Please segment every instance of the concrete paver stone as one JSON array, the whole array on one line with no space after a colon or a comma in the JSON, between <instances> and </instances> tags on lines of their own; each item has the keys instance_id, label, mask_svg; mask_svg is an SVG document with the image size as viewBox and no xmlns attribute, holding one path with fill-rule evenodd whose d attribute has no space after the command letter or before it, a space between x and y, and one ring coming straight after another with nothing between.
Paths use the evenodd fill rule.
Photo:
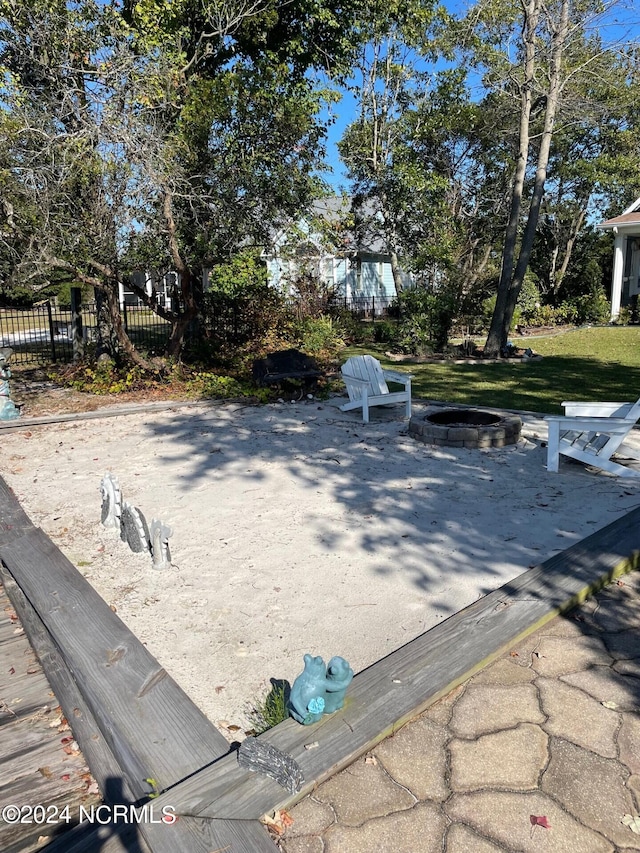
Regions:
<instances>
[{"instance_id":1,"label":"concrete paver stone","mask_svg":"<svg viewBox=\"0 0 640 853\"><path fill-rule=\"evenodd\" d=\"M541 678L536 682L540 691L542 707L548 718L544 728L549 734L565 738L570 741L593 751L604 757L614 758L618 755L615 739L620 723L620 717L618 713L605 707L598 701L582 691L559 680L545 678Z\"/></svg>"},{"instance_id":2,"label":"concrete paver stone","mask_svg":"<svg viewBox=\"0 0 640 853\"><path fill-rule=\"evenodd\" d=\"M631 792L635 800L636 813L640 813L640 775L631 775L627 781L627 787Z\"/></svg>"},{"instance_id":3,"label":"concrete paver stone","mask_svg":"<svg viewBox=\"0 0 640 853\"><path fill-rule=\"evenodd\" d=\"M573 744L554 738L550 742L551 759L542 779L541 789L552 796L585 825L609 838L618 846L623 846L633 850L640 850L640 836L636 835L621 823L622 816L634 810L633 798L626 784L628 776L618 762L606 759Z\"/></svg>"},{"instance_id":4,"label":"concrete paver stone","mask_svg":"<svg viewBox=\"0 0 640 853\"><path fill-rule=\"evenodd\" d=\"M449 724L455 704L464 693L467 686L468 685L464 684L457 687L425 711L423 717L437 724L445 726Z\"/></svg>"},{"instance_id":5,"label":"concrete paver stone","mask_svg":"<svg viewBox=\"0 0 640 853\"><path fill-rule=\"evenodd\" d=\"M620 673L610 667L597 666L581 672L569 674L561 677L561 681L578 688L591 696L599 702L614 702L620 710L640 710L640 680Z\"/></svg>"},{"instance_id":6,"label":"concrete paver stone","mask_svg":"<svg viewBox=\"0 0 640 853\"><path fill-rule=\"evenodd\" d=\"M471 684L455 705L449 729L458 737L473 738L509 727L514 727L522 722L541 723L544 719L539 706L536 688L531 684L522 684L514 686L503 686L479 684Z\"/></svg>"},{"instance_id":7,"label":"concrete paver stone","mask_svg":"<svg viewBox=\"0 0 640 853\"><path fill-rule=\"evenodd\" d=\"M415 804L415 798L403 788L392 781L378 762L368 764L367 759L361 758L342 772L320 785L314 793L314 799L331 804L340 823L349 826L358 826L373 818L410 808Z\"/></svg>"},{"instance_id":8,"label":"concrete paver stone","mask_svg":"<svg viewBox=\"0 0 640 853\"><path fill-rule=\"evenodd\" d=\"M505 848L497 845L487 840L482 838L465 825L460 823L456 823L451 825L446 838L446 845L445 849L446 853L486 853L508 853Z\"/></svg>"},{"instance_id":9,"label":"concrete paver stone","mask_svg":"<svg viewBox=\"0 0 640 853\"><path fill-rule=\"evenodd\" d=\"M614 671L624 675L640 679L640 657L633 659L617 659L613 667ZM640 683L635 689L637 693L640 693Z\"/></svg>"},{"instance_id":10,"label":"concrete paver stone","mask_svg":"<svg viewBox=\"0 0 640 853\"><path fill-rule=\"evenodd\" d=\"M537 648L537 655L534 659L533 665L538 674L550 677L559 676L573 672L582 670L594 665L610 665L612 662L602 641L599 637L585 636L574 638L568 643L564 637L543 636Z\"/></svg>"},{"instance_id":11,"label":"concrete paver stone","mask_svg":"<svg viewBox=\"0 0 640 853\"><path fill-rule=\"evenodd\" d=\"M395 735L383 741L376 747L374 754L382 763L385 769L395 781L406 787L420 800L426 799L440 801L446 799L450 793L445 783L446 767L446 754L445 745L449 737L447 730L426 719L422 718L403 728Z\"/></svg>"},{"instance_id":12,"label":"concrete paver stone","mask_svg":"<svg viewBox=\"0 0 640 853\"><path fill-rule=\"evenodd\" d=\"M286 848L287 853L324 853L325 849L325 845L321 836L302 836L301 837L291 838L287 837Z\"/></svg>"},{"instance_id":13,"label":"concrete paver stone","mask_svg":"<svg viewBox=\"0 0 640 853\"><path fill-rule=\"evenodd\" d=\"M476 790L487 787L512 790L536 790L541 771L548 762L547 736L538 725L522 724L516 728L482 736L475 741L455 740L450 742L451 760L451 786L453 791L463 791Z\"/></svg>"},{"instance_id":14,"label":"concrete paver stone","mask_svg":"<svg viewBox=\"0 0 640 853\"><path fill-rule=\"evenodd\" d=\"M610 654L615 660L627 660L631 659L640 660L640 643L638 640L637 632L626 632L604 634L603 639Z\"/></svg>"},{"instance_id":15,"label":"concrete paver stone","mask_svg":"<svg viewBox=\"0 0 640 853\"><path fill-rule=\"evenodd\" d=\"M620 759L626 766L633 775L640 776L640 716L635 714L625 713L623 716L623 721L618 736L619 755Z\"/></svg>"},{"instance_id":16,"label":"concrete paver stone","mask_svg":"<svg viewBox=\"0 0 640 853\"><path fill-rule=\"evenodd\" d=\"M618 632L626 630L633 630L637 631L640 627L640 604L628 594L611 597L604 597L600 600L600 604L593 617L596 624L605 632Z\"/></svg>"},{"instance_id":17,"label":"concrete paver stone","mask_svg":"<svg viewBox=\"0 0 640 853\"><path fill-rule=\"evenodd\" d=\"M540 793L482 792L454 795L444 807L451 820L464 822L477 830L484 837L488 837L509 850L521 853L592 853L614 853L614 847L602 836L583 826L564 811L550 798ZM551 828L532 827L530 815L546 816Z\"/></svg>"},{"instance_id":18,"label":"concrete paver stone","mask_svg":"<svg viewBox=\"0 0 640 853\"><path fill-rule=\"evenodd\" d=\"M480 684L495 684L507 686L511 686L525 682L530 682L536 677L536 673L532 667L520 664L515 661L518 659L511 660L502 658L487 667L474 676L471 683L475 685Z\"/></svg>"},{"instance_id":19,"label":"concrete paver stone","mask_svg":"<svg viewBox=\"0 0 640 853\"><path fill-rule=\"evenodd\" d=\"M287 838L294 838L303 836L319 835L335 822L336 817L334 811L328 804L318 801L311 795L296 805L294 823L287 830Z\"/></svg>"},{"instance_id":20,"label":"concrete paver stone","mask_svg":"<svg viewBox=\"0 0 640 853\"><path fill-rule=\"evenodd\" d=\"M437 807L428 803L420 803L410 810L397 813L371 821L360 827L335 826L326 833L326 853L417 853L442 853L442 839L446 826L446 820Z\"/></svg>"}]
</instances>

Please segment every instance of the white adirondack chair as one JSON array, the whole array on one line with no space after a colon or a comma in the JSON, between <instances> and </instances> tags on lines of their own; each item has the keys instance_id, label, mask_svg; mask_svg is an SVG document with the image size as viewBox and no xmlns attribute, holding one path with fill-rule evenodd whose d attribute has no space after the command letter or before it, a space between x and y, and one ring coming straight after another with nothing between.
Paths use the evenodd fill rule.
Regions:
<instances>
[{"instance_id":1,"label":"white adirondack chair","mask_svg":"<svg viewBox=\"0 0 640 853\"><path fill-rule=\"evenodd\" d=\"M405 412L408 419L411 415L411 381L413 375L382 369L379 361L370 355L350 357L340 370L345 384L350 401L340 406L341 411L349 411L362 408L363 423L369 423L369 409L373 406L388 405L402 402L406 404ZM387 380L403 385L403 390L390 392L387 384Z\"/></svg>"},{"instance_id":2,"label":"white adirondack chair","mask_svg":"<svg viewBox=\"0 0 640 853\"><path fill-rule=\"evenodd\" d=\"M622 476L640 476L640 472L614 461L611 457L617 453L640 460L640 449L623 443L640 417L640 399L635 403L608 402L602 403L578 402L563 402L565 416L547 416L548 436L547 470L553 472L559 471L559 456L564 455L614 474Z\"/></svg>"}]
</instances>

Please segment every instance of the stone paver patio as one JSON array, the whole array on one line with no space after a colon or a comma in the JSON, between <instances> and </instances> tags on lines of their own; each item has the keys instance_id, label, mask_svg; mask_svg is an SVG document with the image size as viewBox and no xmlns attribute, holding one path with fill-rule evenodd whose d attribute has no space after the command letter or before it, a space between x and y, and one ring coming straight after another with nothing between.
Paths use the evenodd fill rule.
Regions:
<instances>
[{"instance_id":1,"label":"stone paver patio","mask_svg":"<svg viewBox=\"0 0 640 853\"><path fill-rule=\"evenodd\" d=\"M281 842L284 853L442 853L611 853L640 850L640 836L622 823L622 817L640 813L640 572L635 570L568 615L553 620L345 770L324 783L291 810L292 823ZM532 821L533 817L546 818L549 828Z\"/></svg>"}]
</instances>

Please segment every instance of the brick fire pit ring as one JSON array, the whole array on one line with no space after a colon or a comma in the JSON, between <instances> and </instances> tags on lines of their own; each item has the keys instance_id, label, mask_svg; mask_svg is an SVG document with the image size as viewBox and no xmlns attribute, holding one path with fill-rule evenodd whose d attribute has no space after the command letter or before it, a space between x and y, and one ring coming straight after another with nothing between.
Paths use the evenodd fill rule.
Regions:
<instances>
[{"instance_id":1,"label":"brick fire pit ring","mask_svg":"<svg viewBox=\"0 0 640 853\"><path fill-rule=\"evenodd\" d=\"M490 410L470 409L443 409L426 415L412 416L409 423L409 435L413 438L427 444L475 449L484 448L497 448L517 443L521 433L522 421L517 415L505 415Z\"/></svg>"}]
</instances>

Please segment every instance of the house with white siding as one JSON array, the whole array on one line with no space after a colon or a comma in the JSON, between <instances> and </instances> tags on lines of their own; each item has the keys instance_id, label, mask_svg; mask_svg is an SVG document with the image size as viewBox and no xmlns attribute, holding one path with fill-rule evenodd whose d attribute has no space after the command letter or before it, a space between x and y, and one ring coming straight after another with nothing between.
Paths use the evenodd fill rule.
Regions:
<instances>
[{"instance_id":1,"label":"house with white siding","mask_svg":"<svg viewBox=\"0 0 640 853\"><path fill-rule=\"evenodd\" d=\"M612 231L614 238L614 252L612 282L611 309L611 319L615 320L619 315L621 307L630 305L634 299L640 296L640 197L620 215L600 223L597 227L604 231Z\"/></svg>"},{"instance_id":2,"label":"house with white siding","mask_svg":"<svg viewBox=\"0 0 640 853\"><path fill-rule=\"evenodd\" d=\"M308 216L282 229L276 236L272 245L263 255L267 268L270 282L284 293L294 295L296 276L305 271L312 273L348 303L364 304L378 312L386 309L396 296L390 258L379 235L370 233L356 237L350 199L336 197L318 200L312 204ZM404 274L406 286L412 283L411 275Z\"/></svg>"}]
</instances>

